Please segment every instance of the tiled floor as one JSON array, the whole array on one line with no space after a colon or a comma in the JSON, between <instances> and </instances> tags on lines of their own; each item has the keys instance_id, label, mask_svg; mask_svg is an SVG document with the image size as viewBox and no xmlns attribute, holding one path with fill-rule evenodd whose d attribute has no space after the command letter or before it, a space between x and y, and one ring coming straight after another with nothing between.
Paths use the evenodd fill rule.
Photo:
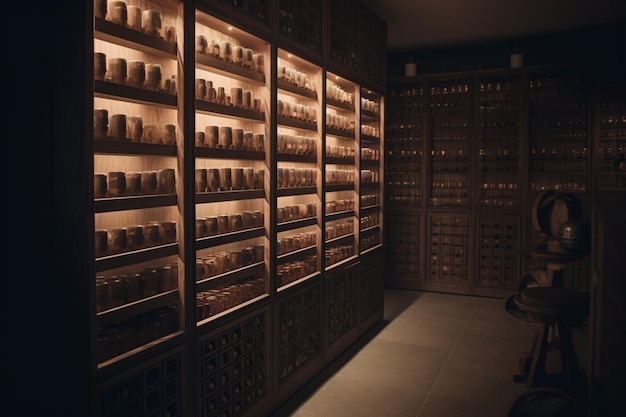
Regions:
<instances>
[{"instance_id":1,"label":"tiled floor","mask_svg":"<svg viewBox=\"0 0 626 417\"><path fill-rule=\"evenodd\" d=\"M513 382L513 374L518 372L518 355L529 347L534 335L535 327L517 320L505 312L504 300L487 298L414 291L387 289L385 293L385 309L384 320L276 411L273 417L504 417L515 398L526 390L525 384Z\"/></svg>"}]
</instances>

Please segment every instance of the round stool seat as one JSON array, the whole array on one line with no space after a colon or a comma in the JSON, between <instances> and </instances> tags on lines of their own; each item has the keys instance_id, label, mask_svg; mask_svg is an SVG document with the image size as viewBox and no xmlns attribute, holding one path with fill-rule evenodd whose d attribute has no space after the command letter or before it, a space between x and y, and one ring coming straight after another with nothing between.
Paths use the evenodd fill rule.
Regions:
<instances>
[{"instance_id":1,"label":"round stool seat","mask_svg":"<svg viewBox=\"0 0 626 417\"><path fill-rule=\"evenodd\" d=\"M523 290L519 296L514 298L514 301L521 310L539 315L548 320L552 319L564 322L568 324L577 324L583 321L589 313L589 298L587 294L569 288L557 287L536 286L538 287L528 287Z\"/></svg>"}]
</instances>

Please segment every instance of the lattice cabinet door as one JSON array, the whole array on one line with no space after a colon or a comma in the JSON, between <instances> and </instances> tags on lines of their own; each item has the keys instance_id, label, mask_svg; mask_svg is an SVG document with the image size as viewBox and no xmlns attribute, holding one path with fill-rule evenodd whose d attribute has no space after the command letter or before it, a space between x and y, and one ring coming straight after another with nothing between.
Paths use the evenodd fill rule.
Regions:
<instances>
[{"instance_id":1,"label":"lattice cabinet door","mask_svg":"<svg viewBox=\"0 0 626 417\"><path fill-rule=\"evenodd\" d=\"M386 228L389 235L394 237L388 239L386 243L386 256L385 281L389 284L397 282L400 286L410 288L417 288L423 277L420 276L422 263L420 257L420 244L421 240L420 229L420 215L413 213L388 212L385 220Z\"/></svg>"},{"instance_id":2,"label":"lattice cabinet door","mask_svg":"<svg viewBox=\"0 0 626 417\"><path fill-rule=\"evenodd\" d=\"M191 412L190 407L183 401L185 386L183 366L185 359L185 353L181 350L176 350L147 361L99 384L96 389L97 400L97 416L102 417L133 416L162 416L181 417Z\"/></svg>"},{"instance_id":3,"label":"lattice cabinet door","mask_svg":"<svg viewBox=\"0 0 626 417\"><path fill-rule=\"evenodd\" d=\"M469 260L470 234L469 219L467 215L437 214L431 214L428 218L428 224L427 247L429 251L426 280L431 284L454 287L470 287L470 275Z\"/></svg>"},{"instance_id":4,"label":"lattice cabinet door","mask_svg":"<svg viewBox=\"0 0 626 417\"><path fill-rule=\"evenodd\" d=\"M275 310L275 322L276 342L275 346L276 358L276 368L274 372L276 376L277 394L279 402L285 399L300 387L299 382L306 381L319 371L323 365L322 322L322 289L320 281L312 283L308 282L280 298L277 302Z\"/></svg>"},{"instance_id":5,"label":"lattice cabinet door","mask_svg":"<svg viewBox=\"0 0 626 417\"><path fill-rule=\"evenodd\" d=\"M271 407L270 382L269 372L268 313L266 309L253 312L240 319L231 322L200 337L198 342L197 363L198 416L204 417L221 416L245 416L260 415Z\"/></svg>"},{"instance_id":6,"label":"lattice cabinet door","mask_svg":"<svg viewBox=\"0 0 626 417\"><path fill-rule=\"evenodd\" d=\"M482 215L477 219L476 238L477 258L476 286L500 289L505 288L515 290L519 281L519 273L518 269L520 252L520 220L518 216L504 216Z\"/></svg>"}]
</instances>

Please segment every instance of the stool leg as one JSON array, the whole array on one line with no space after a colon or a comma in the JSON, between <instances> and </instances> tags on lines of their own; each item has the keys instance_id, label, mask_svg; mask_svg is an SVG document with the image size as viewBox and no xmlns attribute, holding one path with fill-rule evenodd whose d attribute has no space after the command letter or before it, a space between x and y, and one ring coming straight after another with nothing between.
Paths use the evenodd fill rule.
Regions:
<instances>
[{"instance_id":1,"label":"stool leg","mask_svg":"<svg viewBox=\"0 0 626 417\"><path fill-rule=\"evenodd\" d=\"M545 374L545 370L546 354L548 346L548 341L547 341L549 329L549 324L545 323L541 323L538 330L537 339L532 353L533 353L532 361L526 381L529 388L535 387L537 383L537 379Z\"/></svg>"},{"instance_id":2,"label":"stool leg","mask_svg":"<svg viewBox=\"0 0 626 417\"><path fill-rule=\"evenodd\" d=\"M576 387L576 380L579 375L579 364L575 352L569 327L562 323L558 323L559 335L559 345L561 356L561 361L565 387L566 387L572 394Z\"/></svg>"}]
</instances>

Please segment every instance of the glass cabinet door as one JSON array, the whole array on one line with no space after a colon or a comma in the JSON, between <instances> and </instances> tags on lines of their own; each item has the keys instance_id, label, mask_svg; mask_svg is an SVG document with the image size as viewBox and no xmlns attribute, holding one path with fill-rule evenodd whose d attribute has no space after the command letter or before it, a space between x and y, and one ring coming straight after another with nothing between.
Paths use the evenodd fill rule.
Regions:
<instances>
[{"instance_id":1,"label":"glass cabinet door","mask_svg":"<svg viewBox=\"0 0 626 417\"><path fill-rule=\"evenodd\" d=\"M325 266L327 270L340 263L357 255L358 251L358 243L359 221L358 214L359 206L358 185L359 181L357 129L358 123L357 106L359 102L360 92L357 85L334 74L327 72L326 79L325 165L324 172L325 208L324 212L325 226ZM371 174L369 179L373 179Z\"/></svg>"},{"instance_id":2,"label":"glass cabinet door","mask_svg":"<svg viewBox=\"0 0 626 417\"><path fill-rule=\"evenodd\" d=\"M369 89L361 88L360 101L360 165L359 205L360 212L359 219L359 249L361 253L380 246L383 242L382 227L383 213L382 209L384 176L384 153L383 149L384 143L383 139L384 133L382 117L383 97Z\"/></svg>"},{"instance_id":3,"label":"glass cabinet door","mask_svg":"<svg viewBox=\"0 0 626 417\"><path fill-rule=\"evenodd\" d=\"M178 181L178 162L177 144L183 140L182 127L179 123L177 33L182 33L179 17L179 3L175 1L109 3L109 8L95 8L94 25L94 192L97 337L96 347L99 366L136 352L146 345L173 335L181 328L181 317L179 285L182 281L178 243L181 236L181 218L177 204L182 188Z\"/></svg>"},{"instance_id":4,"label":"glass cabinet door","mask_svg":"<svg viewBox=\"0 0 626 417\"><path fill-rule=\"evenodd\" d=\"M277 62L277 134L276 147L277 173L276 181L277 191L277 280L276 285L278 289L320 273L321 265L321 202L320 193L321 179L319 167L321 160L321 94L321 68L285 50L279 50Z\"/></svg>"},{"instance_id":5,"label":"glass cabinet door","mask_svg":"<svg viewBox=\"0 0 626 417\"><path fill-rule=\"evenodd\" d=\"M200 326L216 316L248 304L268 293L269 247L268 243L269 207L268 199L269 181L267 170L269 142L269 77L270 49L268 43L197 9L195 32L195 165L196 319Z\"/></svg>"}]
</instances>

